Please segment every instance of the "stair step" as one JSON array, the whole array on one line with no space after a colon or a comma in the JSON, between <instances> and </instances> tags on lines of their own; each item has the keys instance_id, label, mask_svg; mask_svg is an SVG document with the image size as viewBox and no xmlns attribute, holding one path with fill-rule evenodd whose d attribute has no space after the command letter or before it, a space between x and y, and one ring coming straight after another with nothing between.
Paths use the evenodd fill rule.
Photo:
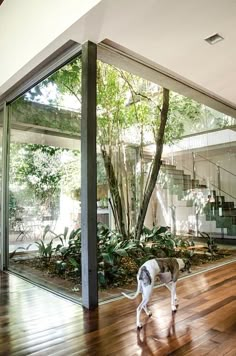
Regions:
<instances>
[{"instance_id":1,"label":"stair step","mask_svg":"<svg viewBox=\"0 0 236 356\"><path fill-rule=\"evenodd\" d=\"M161 164L161 168L173 170L177 169L175 165L163 164Z\"/></svg>"},{"instance_id":2,"label":"stair step","mask_svg":"<svg viewBox=\"0 0 236 356\"><path fill-rule=\"evenodd\" d=\"M231 217L229 216L233 217L236 217L236 208L228 209L223 208L223 216L226 216Z\"/></svg>"},{"instance_id":3,"label":"stair step","mask_svg":"<svg viewBox=\"0 0 236 356\"><path fill-rule=\"evenodd\" d=\"M235 225L231 225L227 230L227 235L230 236L236 236L236 225L234 224Z\"/></svg>"},{"instance_id":4,"label":"stair step","mask_svg":"<svg viewBox=\"0 0 236 356\"><path fill-rule=\"evenodd\" d=\"M175 165L170 165L162 161L161 172L161 176L160 181L162 188L165 188L169 190L169 194L173 194L177 200L177 202L179 211L175 211L182 222L182 215L184 217L189 208L193 208L194 199L191 199L192 195L196 196L199 192L203 199L207 199L207 195L211 195L212 198L214 198L214 202L209 202L203 211L205 218L206 226L213 224L216 232L224 232L225 236L236 236L236 208L233 201L225 202L225 196L219 194L219 191L215 190L211 190L209 194L209 187L205 184L200 183L199 179L192 179L191 174L185 174L184 170L177 169ZM178 201L182 201L182 205L178 205ZM194 212L190 209L190 211Z\"/></svg>"},{"instance_id":5,"label":"stair step","mask_svg":"<svg viewBox=\"0 0 236 356\"><path fill-rule=\"evenodd\" d=\"M178 169L172 170L168 170L161 168L161 170L164 174L174 176L179 175L183 177L183 171L181 170L176 170Z\"/></svg>"},{"instance_id":6,"label":"stair step","mask_svg":"<svg viewBox=\"0 0 236 356\"><path fill-rule=\"evenodd\" d=\"M223 210L230 210L234 209L234 203L232 202L223 202L222 204L220 203L212 203L216 209L222 207Z\"/></svg>"},{"instance_id":7,"label":"stair step","mask_svg":"<svg viewBox=\"0 0 236 356\"><path fill-rule=\"evenodd\" d=\"M216 216L216 227L223 228L223 227L226 228L230 228L232 225L232 218L230 217Z\"/></svg>"}]
</instances>

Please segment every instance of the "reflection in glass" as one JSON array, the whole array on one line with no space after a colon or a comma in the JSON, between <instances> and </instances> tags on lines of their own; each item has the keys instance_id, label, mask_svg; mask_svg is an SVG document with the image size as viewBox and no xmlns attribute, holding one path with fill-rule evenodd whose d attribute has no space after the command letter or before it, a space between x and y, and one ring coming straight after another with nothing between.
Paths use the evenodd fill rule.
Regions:
<instances>
[{"instance_id":1,"label":"reflection in glass","mask_svg":"<svg viewBox=\"0 0 236 356\"><path fill-rule=\"evenodd\" d=\"M2 202L2 143L3 127L4 113L3 109L0 109L0 178L0 202ZM2 261L2 252L1 250L3 245L2 236L2 221L0 220L0 255L0 261ZM2 204L0 204L0 219L2 215L1 214Z\"/></svg>"},{"instance_id":2,"label":"reflection in glass","mask_svg":"<svg viewBox=\"0 0 236 356\"><path fill-rule=\"evenodd\" d=\"M10 166L9 199L9 216L10 236L9 240L10 268L40 283L66 293L78 299L81 293L80 282L80 190L81 184L80 163L81 159L80 150L81 91L81 60L77 58L44 80L21 97L11 104Z\"/></svg>"},{"instance_id":3,"label":"reflection in glass","mask_svg":"<svg viewBox=\"0 0 236 356\"><path fill-rule=\"evenodd\" d=\"M167 90L155 83L104 62L98 62L97 125L97 181L98 229L99 247L98 252L99 284L103 291L100 295L100 300L118 296L123 289L136 290L136 274L140 265L149 258L170 256L197 258L207 261L221 257L217 243L236 240L236 232L235 149L236 145L235 126L235 119L225 115L172 91L167 100ZM167 118L163 137L160 131L167 110ZM200 251L192 246L204 246ZM162 152L162 138L164 143Z\"/></svg>"}]
</instances>

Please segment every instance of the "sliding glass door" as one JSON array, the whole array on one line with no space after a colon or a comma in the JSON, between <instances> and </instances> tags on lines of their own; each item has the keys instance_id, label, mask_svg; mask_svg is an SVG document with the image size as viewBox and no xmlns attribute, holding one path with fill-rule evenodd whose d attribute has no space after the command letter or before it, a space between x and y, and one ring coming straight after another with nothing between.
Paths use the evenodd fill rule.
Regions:
<instances>
[{"instance_id":1,"label":"sliding glass door","mask_svg":"<svg viewBox=\"0 0 236 356\"><path fill-rule=\"evenodd\" d=\"M4 108L2 107L0 107L0 201L2 201L2 174L3 168L2 170L3 165L2 154L2 144L3 130L4 112ZM3 252L4 248L3 241L3 237L2 218L2 206L0 206L0 212L1 210L0 217L0 258L0 270L4 269L3 268Z\"/></svg>"},{"instance_id":2,"label":"sliding glass door","mask_svg":"<svg viewBox=\"0 0 236 356\"><path fill-rule=\"evenodd\" d=\"M80 151L81 92L81 58L76 58L27 92L10 105L10 128L9 195L9 268L24 276L56 291L65 293L76 299L80 299L81 294L80 249L80 192L81 188L80 169L81 156Z\"/></svg>"}]
</instances>

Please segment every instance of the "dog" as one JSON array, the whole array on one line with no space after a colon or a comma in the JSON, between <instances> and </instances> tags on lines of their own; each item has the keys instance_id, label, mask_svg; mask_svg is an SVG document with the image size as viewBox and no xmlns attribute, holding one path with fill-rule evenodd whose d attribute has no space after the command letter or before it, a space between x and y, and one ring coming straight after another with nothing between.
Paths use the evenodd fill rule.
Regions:
<instances>
[{"instance_id":1,"label":"dog","mask_svg":"<svg viewBox=\"0 0 236 356\"><path fill-rule=\"evenodd\" d=\"M137 276L137 290L134 296L130 296L124 293L121 294L130 299L135 299L139 293L142 293L142 300L137 309L137 317L136 321L137 329L142 329L142 324L140 321L140 316L142 308L148 316L152 315L151 311L146 307L150 299L157 275L160 279L171 292L171 308L174 313L177 309L178 301L176 293L176 283L178 279L180 271L186 271L191 272L191 265L189 259L171 258L158 258L149 260L142 265L139 269Z\"/></svg>"}]
</instances>

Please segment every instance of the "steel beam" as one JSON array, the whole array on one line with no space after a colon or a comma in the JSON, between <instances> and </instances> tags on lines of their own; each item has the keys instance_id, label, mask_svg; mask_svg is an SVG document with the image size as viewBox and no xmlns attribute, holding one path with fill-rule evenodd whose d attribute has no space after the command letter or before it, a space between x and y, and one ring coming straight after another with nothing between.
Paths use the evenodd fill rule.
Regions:
<instances>
[{"instance_id":1,"label":"steel beam","mask_svg":"<svg viewBox=\"0 0 236 356\"><path fill-rule=\"evenodd\" d=\"M97 46L91 42L87 42L82 45L82 107L81 130L81 216L82 262L82 305L88 309L95 309L98 305L98 292L97 269L97 207L96 203L97 199L96 144L96 73L97 51Z\"/></svg>"}]
</instances>

